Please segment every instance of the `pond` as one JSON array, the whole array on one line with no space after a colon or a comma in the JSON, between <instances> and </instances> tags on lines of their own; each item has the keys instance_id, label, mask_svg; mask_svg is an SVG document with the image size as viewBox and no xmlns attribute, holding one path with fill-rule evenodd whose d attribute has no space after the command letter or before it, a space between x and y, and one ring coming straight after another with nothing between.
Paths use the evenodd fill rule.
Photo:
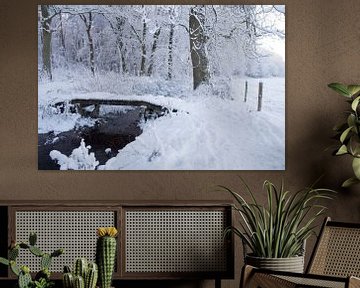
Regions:
<instances>
[{"instance_id":1,"label":"pond","mask_svg":"<svg viewBox=\"0 0 360 288\"><path fill-rule=\"evenodd\" d=\"M91 127L81 127L64 132L55 135L53 132L38 134L38 170L59 170L60 166L50 158L49 153L53 150L58 150L63 154L69 156L75 148L79 147L82 138L86 144L91 146L90 151L95 153L95 157L99 161L101 165L105 164L109 159L117 155L118 151L134 140L138 136L143 132L138 123L144 120L144 108L139 106L135 107L124 107L102 106L100 114L96 121L95 125Z\"/></svg>"}]
</instances>

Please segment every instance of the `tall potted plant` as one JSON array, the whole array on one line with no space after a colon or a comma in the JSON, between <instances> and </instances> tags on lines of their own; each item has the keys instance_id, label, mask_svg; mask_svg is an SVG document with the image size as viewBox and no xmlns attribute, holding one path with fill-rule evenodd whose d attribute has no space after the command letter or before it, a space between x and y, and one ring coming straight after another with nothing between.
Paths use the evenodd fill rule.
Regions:
<instances>
[{"instance_id":1,"label":"tall potted plant","mask_svg":"<svg viewBox=\"0 0 360 288\"><path fill-rule=\"evenodd\" d=\"M336 136L339 140L339 145L333 155L341 156L339 155L350 155L352 158L352 165L354 176L350 178L343 182L342 186L345 187L360 183L360 109L359 105L360 99L360 85L346 85L339 83L332 83L327 86L332 89L342 96L346 97L347 101L350 105L350 109L347 113L347 117L345 122L338 125L334 128L337 134Z\"/></svg>"},{"instance_id":2,"label":"tall potted plant","mask_svg":"<svg viewBox=\"0 0 360 288\"><path fill-rule=\"evenodd\" d=\"M226 233L232 232L241 238L245 247L248 247L249 253L245 255L245 263L253 266L272 270L296 272L302 273L304 268L304 244L310 235L314 233L316 219L324 213L326 207L317 203L320 199L331 199L331 195L334 191L326 189L305 188L295 193L285 190L283 184L279 189L267 179L264 183L264 188L267 194L267 202L265 206L260 204L247 184L243 181L246 192L250 197L252 201L246 201L244 197L230 189L224 186L219 186L231 194L234 198L236 202L233 206L240 216L239 227L232 226L226 229Z\"/></svg>"}]
</instances>

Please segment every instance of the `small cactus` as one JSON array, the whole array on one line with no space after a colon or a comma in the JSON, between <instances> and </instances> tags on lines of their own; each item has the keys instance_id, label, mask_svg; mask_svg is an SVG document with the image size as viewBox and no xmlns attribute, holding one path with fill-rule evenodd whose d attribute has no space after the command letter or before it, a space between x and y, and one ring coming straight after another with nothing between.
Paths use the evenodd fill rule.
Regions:
<instances>
[{"instance_id":1,"label":"small cactus","mask_svg":"<svg viewBox=\"0 0 360 288\"><path fill-rule=\"evenodd\" d=\"M47 280L49 279L51 274L49 270L46 268L45 268L41 270L35 275L35 280L39 280L38 281L42 279L43 277L43 279L47 279Z\"/></svg>"},{"instance_id":2,"label":"small cactus","mask_svg":"<svg viewBox=\"0 0 360 288\"><path fill-rule=\"evenodd\" d=\"M8 254L9 260L13 260L15 261L19 254L19 246L16 245L16 246L8 251Z\"/></svg>"},{"instance_id":3,"label":"small cactus","mask_svg":"<svg viewBox=\"0 0 360 288\"><path fill-rule=\"evenodd\" d=\"M44 252L41 251L38 247L34 246L30 246L29 249L30 252L34 255L38 257L42 257L44 253Z\"/></svg>"},{"instance_id":4,"label":"small cactus","mask_svg":"<svg viewBox=\"0 0 360 288\"><path fill-rule=\"evenodd\" d=\"M98 277L98 267L96 263L89 263L88 268L86 273L85 282L85 288L95 288L96 286L97 281Z\"/></svg>"},{"instance_id":5,"label":"small cactus","mask_svg":"<svg viewBox=\"0 0 360 288\"><path fill-rule=\"evenodd\" d=\"M63 269L63 273L71 273L71 268L69 266L65 265Z\"/></svg>"},{"instance_id":6,"label":"small cactus","mask_svg":"<svg viewBox=\"0 0 360 288\"><path fill-rule=\"evenodd\" d=\"M13 273L17 276L19 276L19 275L21 271L19 267L17 266L15 261L13 260L12 259L9 263L11 269Z\"/></svg>"},{"instance_id":7,"label":"small cactus","mask_svg":"<svg viewBox=\"0 0 360 288\"><path fill-rule=\"evenodd\" d=\"M78 275L74 277L73 287L76 288L85 288L85 285L84 280L82 276L78 276Z\"/></svg>"},{"instance_id":8,"label":"small cactus","mask_svg":"<svg viewBox=\"0 0 360 288\"><path fill-rule=\"evenodd\" d=\"M74 264L74 271L72 274L69 266L64 266L63 280L63 284L64 288L78 288L77 285L81 288L84 284L83 288L95 288L97 283L98 275L98 269L96 263L91 263L87 264L88 262L86 258L77 258Z\"/></svg>"},{"instance_id":9,"label":"small cactus","mask_svg":"<svg viewBox=\"0 0 360 288\"><path fill-rule=\"evenodd\" d=\"M52 261L52 258L50 254L46 253L44 253L41 258L41 264L40 262L41 269L49 269Z\"/></svg>"},{"instance_id":10,"label":"small cactus","mask_svg":"<svg viewBox=\"0 0 360 288\"><path fill-rule=\"evenodd\" d=\"M84 280L85 279L86 273L88 266L88 262L86 258L78 258L75 262L74 270L74 274L77 276L81 276Z\"/></svg>"},{"instance_id":11,"label":"small cactus","mask_svg":"<svg viewBox=\"0 0 360 288\"><path fill-rule=\"evenodd\" d=\"M8 252L8 259L0 257L0 263L5 265L10 266L11 271L18 277L18 284L19 288L40 287L49 287L52 283L50 280L50 273L49 269L53 257L59 256L63 253L63 249L59 249L50 254L45 253L38 248L36 244L37 237L35 233L30 233L29 240L29 244L23 242L17 243L12 239ZM35 275L35 281L33 281L30 274L30 270L28 266L22 266L21 268L17 265L16 260L19 254L20 249L28 250L29 252L38 257L41 257L41 264L40 262L41 270Z\"/></svg>"},{"instance_id":12,"label":"small cactus","mask_svg":"<svg viewBox=\"0 0 360 288\"><path fill-rule=\"evenodd\" d=\"M26 267L22 267L20 274L19 273L18 284L19 288L28 288L31 283L32 283L32 279L30 274L29 271L30 271L28 267L24 266ZM26 268L28 269L23 269Z\"/></svg>"},{"instance_id":13,"label":"small cactus","mask_svg":"<svg viewBox=\"0 0 360 288\"><path fill-rule=\"evenodd\" d=\"M64 249L59 249L55 250L55 251L51 253L51 257L57 257L63 254L64 253Z\"/></svg>"},{"instance_id":14,"label":"small cactus","mask_svg":"<svg viewBox=\"0 0 360 288\"><path fill-rule=\"evenodd\" d=\"M109 227L103 228L97 228L97 234L99 237L97 241L96 254L96 259L99 270L99 280L101 288L110 288L111 286L112 276L114 269L116 254L116 241L117 231L115 227Z\"/></svg>"},{"instance_id":15,"label":"small cactus","mask_svg":"<svg viewBox=\"0 0 360 288\"><path fill-rule=\"evenodd\" d=\"M20 248L25 249L29 249L30 246L28 244L24 243L20 243L19 246Z\"/></svg>"},{"instance_id":16,"label":"small cactus","mask_svg":"<svg viewBox=\"0 0 360 288\"><path fill-rule=\"evenodd\" d=\"M37 234L33 232L31 232L29 236L29 243L31 246L35 246L37 241Z\"/></svg>"},{"instance_id":17,"label":"small cactus","mask_svg":"<svg viewBox=\"0 0 360 288\"><path fill-rule=\"evenodd\" d=\"M63 287L66 288L73 288L74 286L74 277L72 273L71 272L67 272L65 273L64 273L62 278L63 282Z\"/></svg>"}]
</instances>

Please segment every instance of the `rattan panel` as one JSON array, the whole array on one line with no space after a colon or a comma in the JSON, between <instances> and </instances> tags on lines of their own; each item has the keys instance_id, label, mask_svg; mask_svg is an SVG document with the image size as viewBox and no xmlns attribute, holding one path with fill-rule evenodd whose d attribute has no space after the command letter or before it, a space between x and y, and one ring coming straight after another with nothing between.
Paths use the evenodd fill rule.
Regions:
<instances>
[{"instance_id":1,"label":"rattan panel","mask_svg":"<svg viewBox=\"0 0 360 288\"><path fill-rule=\"evenodd\" d=\"M326 227L323 233L322 240L320 244L313 264L310 270L311 273L335 276L353 276L360 277L360 229L349 228L345 227Z\"/></svg>"},{"instance_id":2,"label":"rattan panel","mask_svg":"<svg viewBox=\"0 0 360 288\"><path fill-rule=\"evenodd\" d=\"M95 260L96 236L96 228L104 226L115 226L115 211L16 211L16 238L17 242L23 241L27 242L30 231L35 231L38 236L38 246L44 251L50 253L59 248L65 248L65 253L53 261L51 268L51 272L62 272L64 265L71 265L77 257L85 257L90 260ZM18 262L28 265L32 271L39 271L39 258L26 251L21 251L18 258Z\"/></svg>"},{"instance_id":3,"label":"rattan panel","mask_svg":"<svg viewBox=\"0 0 360 288\"><path fill-rule=\"evenodd\" d=\"M345 278L343 282L327 280L316 278L318 279L312 278L306 278L291 276L281 276L277 275L276 277L289 281L295 284L294 287L320 287L325 288L323 287L330 288L344 288L346 287L345 282Z\"/></svg>"},{"instance_id":4,"label":"rattan panel","mask_svg":"<svg viewBox=\"0 0 360 288\"><path fill-rule=\"evenodd\" d=\"M226 223L225 215L224 211L216 211L162 210L141 210L137 211L126 211L125 216L126 225L125 229L125 247L126 253L125 268L125 272L218 272L226 271L226 251L223 239L223 233Z\"/></svg>"}]
</instances>

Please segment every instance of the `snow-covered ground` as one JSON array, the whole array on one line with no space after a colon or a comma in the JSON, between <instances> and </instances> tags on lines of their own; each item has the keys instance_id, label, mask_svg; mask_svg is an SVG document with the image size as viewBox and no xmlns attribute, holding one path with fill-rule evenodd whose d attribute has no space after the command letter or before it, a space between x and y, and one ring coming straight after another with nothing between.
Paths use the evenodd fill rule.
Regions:
<instances>
[{"instance_id":1,"label":"snow-covered ground","mask_svg":"<svg viewBox=\"0 0 360 288\"><path fill-rule=\"evenodd\" d=\"M216 97L200 90L195 93L183 89L174 98L172 95L162 96L151 94L138 95L130 89L104 92L93 89L86 90L77 83L70 82L65 79L61 79L50 82L39 82L39 133L51 131L59 132L71 129L77 125L93 125L93 120L85 119L76 114L65 114L52 111L47 104L77 98L92 99L130 99L143 100L177 110L157 119L141 123L144 132L118 152L117 156L112 158L104 165L96 167L97 169L116 170L254 170L285 170L285 78L269 78L260 80L264 83L262 111L257 112L257 90L259 79L249 79L249 89L247 102L243 102L244 84L244 79L233 79L230 86L233 100Z\"/></svg>"}]
</instances>

